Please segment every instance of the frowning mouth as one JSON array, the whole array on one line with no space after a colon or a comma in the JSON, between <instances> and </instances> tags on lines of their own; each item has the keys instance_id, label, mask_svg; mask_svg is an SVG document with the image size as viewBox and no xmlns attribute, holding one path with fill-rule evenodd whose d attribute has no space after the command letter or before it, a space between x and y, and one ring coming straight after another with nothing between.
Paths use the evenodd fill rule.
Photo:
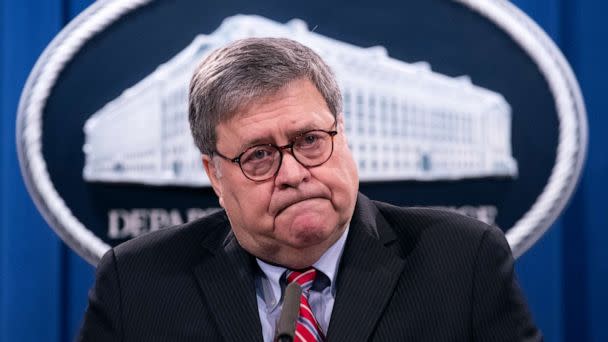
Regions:
<instances>
[{"instance_id":1,"label":"frowning mouth","mask_svg":"<svg viewBox=\"0 0 608 342\"><path fill-rule=\"evenodd\" d=\"M296 199L286 202L277 210L276 215L280 215L283 211L292 206L296 204L311 200L320 199L326 199L328 198L317 196L313 196L315 197L300 198Z\"/></svg>"}]
</instances>

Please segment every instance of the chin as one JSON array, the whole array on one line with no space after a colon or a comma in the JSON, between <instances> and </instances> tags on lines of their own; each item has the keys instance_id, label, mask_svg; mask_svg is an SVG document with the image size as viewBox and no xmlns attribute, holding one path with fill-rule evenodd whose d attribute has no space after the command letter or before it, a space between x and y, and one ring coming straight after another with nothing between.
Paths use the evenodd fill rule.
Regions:
<instances>
[{"instance_id":1,"label":"chin","mask_svg":"<svg viewBox=\"0 0 608 342\"><path fill-rule=\"evenodd\" d=\"M328 234L324 234L324 232L320 231L312 231L308 230L304 231L293 232L291 239L296 247L308 247L320 244L324 242L328 238Z\"/></svg>"},{"instance_id":2,"label":"chin","mask_svg":"<svg viewBox=\"0 0 608 342\"><path fill-rule=\"evenodd\" d=\"M327 240L332 238L337 228L337 219L334 212L330 212L326 210L313 210L306 208L309 210L287 210L275 219L275 231L285 234L286 241L290 241L291 245L297 248L305 248L324 243Z\"/></svg>"},{"instance_id":3,"label":"chin","mask_svg":"<svg viewBox=\"0 0 608 342\"><path fill-rule=\"evenodd\" d=\"M321 225L292 225L288 231L289 239L293 247L300 249L312 247L318 245L326 245L328 241L335 238L336 229L335 226L329 226L325 223Z\"/></svg>"}]
</instances>

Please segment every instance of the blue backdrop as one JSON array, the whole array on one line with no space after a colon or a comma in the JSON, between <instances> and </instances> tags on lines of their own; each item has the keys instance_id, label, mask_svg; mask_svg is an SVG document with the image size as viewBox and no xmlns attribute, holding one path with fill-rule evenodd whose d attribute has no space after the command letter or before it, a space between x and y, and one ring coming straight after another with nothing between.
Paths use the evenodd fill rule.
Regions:
<instances>
[{"instance_id":1,"label":"blue backdrop","mask_svg":"<svg viewBox=\"0 0 608 342\"><path fill-rule=\"evenodd\" d=\"M608 239L608 220L602 200L608 188L608 154L601 149L608 144L608 135L602 131L608 127L608 118L602 109L608 107L608 97L603 94L603 82L608 76L608 46L605 39L608 34L608 25L604 23L608 3L594 0L515 0L515 4L538 22L561 48L574 69L582 88L588 112L589 126L589 152L586 166L578 190L566 211L541 240L517 262L517 272L536 320L549 341L608 341L607 319L605 313L608 303L608 248L603 248ZM0 325L0 341L68 341L74 338L86 305L86 294L94 279L94 269L62 243L40 216L26 190L20 174L15 148L15 125L17 105L22 88L31 69L43 49L65 24L93 1L87 0L0 0Z\"/></svg>"}]
</instances>

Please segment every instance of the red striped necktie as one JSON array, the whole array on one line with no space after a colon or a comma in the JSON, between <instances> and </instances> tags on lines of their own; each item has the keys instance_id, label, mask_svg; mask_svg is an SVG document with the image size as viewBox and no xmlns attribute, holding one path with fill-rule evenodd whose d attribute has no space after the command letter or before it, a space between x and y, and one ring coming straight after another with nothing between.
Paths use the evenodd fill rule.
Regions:
<instances>
[{"instance_id":1,"label":"red striped necktie","mask_svg":"<svg viewBox=\"0 0 608 342\"><path fill-rule=\"evenodd\" d=\"M314 268L310 268L300 271L286 271L287 284L295 282L301 286L302 290L302 294L300 300L300 307L298 320L296 326L296 334L294 342L311 342L316 341L320 342L325 340L325 337L318 323L313 314L308 301L308 296L317 272Z\"/></svg>"}]
</instances>

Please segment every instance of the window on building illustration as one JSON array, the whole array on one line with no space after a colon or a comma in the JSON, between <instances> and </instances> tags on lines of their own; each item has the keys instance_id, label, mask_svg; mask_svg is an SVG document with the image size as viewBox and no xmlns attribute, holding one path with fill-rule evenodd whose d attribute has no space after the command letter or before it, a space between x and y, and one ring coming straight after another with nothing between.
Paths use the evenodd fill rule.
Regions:
<instances>
[{"instance_id":1,"label":"window on building illustration","mask_svg":"<svg viewBox=\"0 0 608 342\"><path fill-rule=\"evenodd\" d=\"M398 107L396 101L397 100L393 98L391 108L392 108L391 113L391 123L390 121L391 129L391 135L396 138L399 134L399 116Z\"/></svg>"},{"instance_id":2,"label":"window on building illustration","mask_svg":"<svg viewBox=\"0 0 608 342\"><path fill-rule=\"evenodd\" d=\"M382 130L382 135L385 136L388 134L388 123L389 125L388 118L388 114L387 101L385 97L381 97L380 102L380 118Z\"/></svg>"},{"instance_id":3,"label":"window on building illustration","mask_svg":"<svg viewBox=\"0 0 608 342\"><path fill-rule=\"evenodd\" d=\"M351 107L349 102L348 102L346 103L345 104L344 110L345 120L345 128L347 133L350 133L352 129L352 121L350 117L351 117Z\"/></svg>"},{"instance_id":4,"label":"window on building illustration","mask_svg":"<svg viewBox=\"0 0 608 342\"><path fill-rule=\"evenodd\" d=\"M372 92L369 93L368 102L368 131L369 135L373 135L372 136L376 134L376 95Z\"/></svg>"},{"instance_id":5,"label":"window on building illustration","mask_svg":"<svg viewBox=\"0 0 608 342\"><path fill-rule=\"evenodd\" d=\"M363 160L359 160L359 168L362 172L363 171L366 169L366 161L362 159Z\"/></svg>"},{"instance_id":6,"label":"window on building illustration","mask_svg":"<svg viewBox=\"0 0 608 342\"><path fill-rule=\"evenodd\" d=\"M388 160L384 160L383 163L383 170L387 171L388 169L389 171L389 162Z\"/></svg>"},{"instance_id":7,"label":"window on building illustration","mask_svg":"<svg viewBox=\"0 0 608 342\"><path fill-rule=\"evenodd\" d=\"M345 117L348 119L350 117L351 111L351 105L350 100L351 102L351 96L350 92L348 88L347 87L344 91L344 100L343 98L344 104L344 111Z\"/></svg>"},{"instance_id":8,"label":"window on building illustration","mask_svg":"<svg viewBox=\"0 0 608 342\"><path fill-rule=\"evenodd\" d=\"M357 104L358 108L362 109L364 102L363 94L360 92L358 92L356 96L357 100ZM361 113L363 112L361 111L360 111Z\"/></svg>"},{"instance_id":9,"label":"window on building illustration","mask_svg":"<svg viewBox=\"0 0 608 342\"><path fill-rule=\"evenodd\" d=\"M359 135L363 135L365 130L364 123L364 107L363 109L364 101L363 96L361 92L358 92L356 96L356 101L357 123L357 131Z\"/></svg>"}]
</instances>

